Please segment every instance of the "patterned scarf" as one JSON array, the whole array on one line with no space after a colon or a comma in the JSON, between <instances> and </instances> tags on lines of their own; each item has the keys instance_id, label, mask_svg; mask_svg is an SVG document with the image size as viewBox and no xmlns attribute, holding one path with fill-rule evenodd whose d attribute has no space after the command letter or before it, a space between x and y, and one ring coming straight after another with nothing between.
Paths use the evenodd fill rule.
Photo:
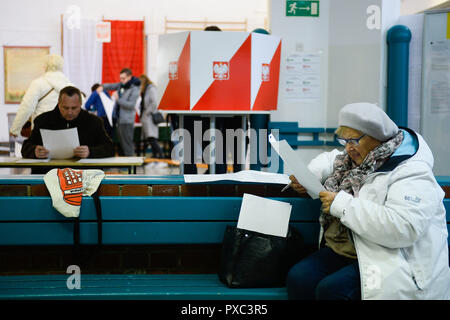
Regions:
<instances>
[{"instance_id":1,"label":"patterned scarf","mask_svg":"<svg viewBox=\"0 0 450 320\"><path fill-rule=\"evenodd\" d=\"M381 144L369 152L363 161L359 166L354 163L346 151L335 158L334 165L334 169L332 173L325 181L324 186L327 191L338 192L342 190L357 197L363 181L368 175L374 172L385 163L394 152L401 144L403 140L403 132L399 131L396 135L389 140ZM330 214L326 214L321 211L319 220L324 229L328 227L334 217ZM340 224L341 232L346 231L346 227Z\"/></svg>"}]
</instances>

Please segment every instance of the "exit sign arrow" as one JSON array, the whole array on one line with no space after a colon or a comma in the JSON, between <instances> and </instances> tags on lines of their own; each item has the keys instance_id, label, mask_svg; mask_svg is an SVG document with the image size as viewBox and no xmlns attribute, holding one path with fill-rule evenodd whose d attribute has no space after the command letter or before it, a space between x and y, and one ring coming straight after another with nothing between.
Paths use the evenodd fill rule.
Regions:
<instances>
[{"instance_id":1,"label":"exit sign arrow","mask_svg":"<svg viewBox=\"0 0 450 320\"><path fill-rule=\"evenodd\" d=\"M319 1L302 1L286 0L286 16L293 16L314 17L319 17Z\"/></svg>"}]
</instances>

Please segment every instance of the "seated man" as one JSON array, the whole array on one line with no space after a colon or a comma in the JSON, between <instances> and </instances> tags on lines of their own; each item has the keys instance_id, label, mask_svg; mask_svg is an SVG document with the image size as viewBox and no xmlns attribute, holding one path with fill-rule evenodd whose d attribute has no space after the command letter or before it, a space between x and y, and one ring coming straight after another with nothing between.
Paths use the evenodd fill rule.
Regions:
<instances>
[{"instance_id":1,"label":"seated man","mask_svg":"<svg viewBox=\"0 0 450 320\"><path fill-rule=\"evenodd\" d=\"M74 149L74 156L82 158L95 158L110 157L114 156L113 142L108 136L103 126L102 120L86 111L81 109L81 92L76 88L72 86L67 86L60 91L57 106L51 111L46 112L38 116L34 121L34 127L29 138L24 141L21 152L23 157L28 158L40 158L44 159L48 157L49 151L43 145L40 129L47 129L54 130L72 128L77 127L80 145ZM35 169L32 173L37 173Z\"/></svg>"}]
</instances>

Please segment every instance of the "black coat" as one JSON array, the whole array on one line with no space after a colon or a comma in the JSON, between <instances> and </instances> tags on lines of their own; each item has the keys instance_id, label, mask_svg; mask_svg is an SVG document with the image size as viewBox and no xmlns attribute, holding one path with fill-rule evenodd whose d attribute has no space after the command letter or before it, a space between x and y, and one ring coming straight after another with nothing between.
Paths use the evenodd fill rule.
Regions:
<instances>
[{"instance_id":1,"label":"black coat","mask_svg":"<svg viewBox=\"0 0 450 320\"><path fill-rule=\"evenodd\" d=\"M37 145L43 145L40 129L47 129L54 130L72 128L78 128L78 133L80 145L87 145L89 148L89 158L95 158L110 157L114 156L114 148L112 140L108 136L105 130L101 119L98 117L82 109L77 118L71 121L68 121L63 118L57 105L53 110L43 113L34 119L34 127L29 138L24 141L21 151L24 158L36 158L34 151Z\"/></svg>"}]
</instances>

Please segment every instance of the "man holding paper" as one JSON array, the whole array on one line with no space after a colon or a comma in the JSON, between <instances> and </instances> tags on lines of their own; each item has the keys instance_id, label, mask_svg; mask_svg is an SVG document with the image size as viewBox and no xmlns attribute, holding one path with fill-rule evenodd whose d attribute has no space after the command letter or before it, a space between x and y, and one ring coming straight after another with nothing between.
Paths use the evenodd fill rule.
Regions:
<instances>
[{"instance_id":1,"label":"man holding paper","mask_svg":"<svg viewBox=\"0 0 450 320\"><path fill-rule=\"evenodd\" d=\"M92 158L97 158L110 157L114 156L114 149L112 141L107 135L100 118L86 111L81 109L82 100L80 90L72 86L64 87L60 92L57 106L51 111L46 112L37 117L34 121L34 127L30 137L24 141L22 148L22 156L25 158L31 158L46 159L51 155L51 151L44 147L43 141L41 133L41 129L45 131L56 130L76 129L78 136L78 145L73 148L73 152L67 157Z\"/></svg>"}]
</instances>

